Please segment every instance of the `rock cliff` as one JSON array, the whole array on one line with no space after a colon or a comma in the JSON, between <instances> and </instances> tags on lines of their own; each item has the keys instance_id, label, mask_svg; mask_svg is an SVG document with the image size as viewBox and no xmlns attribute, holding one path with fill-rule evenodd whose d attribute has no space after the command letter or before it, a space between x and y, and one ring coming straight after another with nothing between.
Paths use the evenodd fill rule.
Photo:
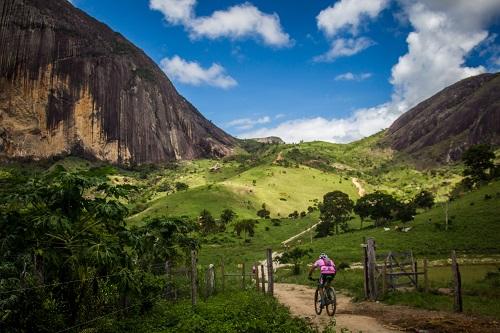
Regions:
<instances>
[{"instance_id":1,"label":"rock cliff","mask_svg":"<svg viewBox=\"0 0 500 333\"><path fill-rule=\"evenodd\" d=\"M461 158L463 151L472 145L483 143L495 145L500 145L500 73L494 74L484 74L462 80L450 86L428 99L422 102L404 114L391 125L383 142L388 143L393 149L407 153L416 158L422 165L453 162Z\"/></svg>"},{"instance_id":2,"label":"rock cliff","mask_svg":"<svg viewBox=\"0 0 500 333\"><path fill-rule=\"evenodd\" d=\"M59 155L76 154L120 164L131 163L154 163L173 160L223 156L231 153L236 140L218 128L200 114L187 100L180 96L168 78L150 58L121 35L73 6L65 0L0 0L0 154L12 158L28 158L41 159Z\"/></svg>"}]
</instances>

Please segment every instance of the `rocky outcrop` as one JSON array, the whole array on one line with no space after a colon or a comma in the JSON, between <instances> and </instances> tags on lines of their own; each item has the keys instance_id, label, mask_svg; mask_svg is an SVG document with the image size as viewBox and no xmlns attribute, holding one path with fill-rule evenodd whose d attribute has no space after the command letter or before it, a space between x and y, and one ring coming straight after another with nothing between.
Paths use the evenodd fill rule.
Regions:
<instances>
[{"instance_id":1,"label":"rocky outcrop","mask_svg":"<svg viewBox=\"0 0 500 333\"><path fill-rule=\"evenodd\" d=\"M236 141L205 118L185 99L179 94L163 72L149 57L118 33L74 7L65 0L1 0L0 8L0 154L10 157L41 158L73 153L93 157L115 163L154 163L173 160L223 156L230 153Z\"/></svg>"},{"instance_id":2,"label":"rocky outcrop","mask_svg":"<svg viewBox=\"0 0 500 333\"><path fill-rule=\"evenodd\" d=\"M484 74L459 81L419 104L404 114L394 122L388 130L383 142L387 143L395 150L404 152L412 156L421 164L448 163L460 159L463 151L472 145L483 143L495 145L500 145L500 73L494 74Z\"/></svg>"},{"instance_id":3,"label":"rocky outcrop","mask_svg":"<svg viewBox=\"0 0 500 333\"><path fill-rule=\"evenodd\" d=\"M269 136L271 137L255 138L251 139L260 143L269 144L285 144L285 143L281 138L274 136Z\"/></svg>"}]
</instances>

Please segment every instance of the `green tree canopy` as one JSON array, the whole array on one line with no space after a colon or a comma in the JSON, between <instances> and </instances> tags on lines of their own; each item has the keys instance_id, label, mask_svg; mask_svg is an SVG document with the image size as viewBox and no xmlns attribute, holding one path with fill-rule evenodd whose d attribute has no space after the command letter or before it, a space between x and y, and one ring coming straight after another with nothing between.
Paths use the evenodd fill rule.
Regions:
<instances>
[{"instance_id":1,"label":"green tree canopy","mask_svg":"<svg viewBox=\"0 0 500 333\"><path fill-rule=\"evenodd\" d=\"M326 232L330 232L330 228L324 227L329 225L335 229L335 233L338 234L339 232L339 227L345 228L349 219L354 206L353 202L348 195L340 191L334 191L328 193L323 196L323 201L320 205L320 210L321 214L320 216L321 220L324 224L323 228L316 229L319 233L319 231Z\"/></svg>"},{"instance_id":2,"label":"green tree canopy","mask_svg":"<svg viewBox=\"0 0 500 333\"><path fill-rule=\"evenodd\" d=\"M412 203L418 208L432 208L434 205L435 198L434 194L428 191L424 190L420 192L413 198Z\"/></svg>"},{"instance_id":3,"label":"green tree canopy","mask_svg":"<svg viewBox=\"0 0 500 333\"><path fill-rule=\"evenodd\" d=\"M237 215L233 210L229 209L224 209L220 217L220 228L219 226L220 231L225 231L228 224L232 222L236 217Z\"/></svg>"},{"instance_id":4,"label":"green tree canopy","mask_svg":"<svg viewBox=\"0 0 500 333\"><path fill-rule=\"evenodd\" d=\"M293 249L286 251L280 256L276 260L281 264L289 264L289 263L293 264L293 274L297 275L300 274L300 266L304 257L310 257L313 250L310 248L305 249L300 247L294 247Z\"/></svg>"},{"instance_id":5,"label":"green tree canopy","mask_svg":"<svg viewBox=\"0 0 500 333\"><path fill-rule=\"evenodd\" d=\"M208 234L216 231L217 227L216 222L212 215L208 210L204 209L200 214L198 221L200 225L201 230L204 234Z\"/></svg>"},{"instance_id":6,"label":"green tree canopy","mask_svg":"<svg viewBox=\"0 0 500 333\"><path fill-rule=\"evenodd\" d=\"M243 231L245 243L247 239L247 233L250 237L254 236L256 221L251 219L245 219L237 222L234 226L234 230L239 237Z\"/></svg>"},{"instance_id":7,"label":"green tree canopy","mask_svg":"<svg viewBox=\"0 0 500 333\"><path fill-rule=\"evenodd\" d=\"M375 225L380 225L384 221L390 220L393 216L393 211L397 210L398 201L391 195L377 191L372 193L371 193L364 196L359 199L356 204L355 211L361 218L369 217L375 221Z\"/></svg>"},{"instance_id":8,"label":"green tree canopy","mask_svg":"<svg viewBox=\"0 0 500 333\"><path fill-rule=\"evenodd\" d=\"M488 180L493 173L495 155L490 145L480 144L471 147L463 153L462 160L464 161L465 167L463 173L464 177L470 178L473 184L476 184L483 181Z\"/></svg>"},{"instance_id":9,"label":"green tree canopy","mask_svg":"<svg viewBox=\"0 0 500 333\"><path fill-rule=\"evenodd\" d=\"M271 211L267 210L266 205L267 204L263 203L260 210L258 211L257 212L257 216L261 217L259 218L263 218L267 219L270 218L270 212Z\"/></svg>"}]
</instances>

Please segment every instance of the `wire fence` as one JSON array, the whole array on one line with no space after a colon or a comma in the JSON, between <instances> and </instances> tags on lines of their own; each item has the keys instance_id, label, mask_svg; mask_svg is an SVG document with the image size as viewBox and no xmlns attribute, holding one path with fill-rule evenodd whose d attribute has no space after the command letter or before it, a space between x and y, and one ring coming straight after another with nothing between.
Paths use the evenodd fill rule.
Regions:
<instances>
[{"instance_id":1,"label":"wire fence","mask_svg":"<svg viewBox=\"0 0 500 333\"><path fill-rule=\"evenodd\" d=\"M134 304L123 303L118 309L119 303L111 304L94 313L94 317L82 318L63 329L53 331L57 333L68 332L76 332L91 326L100 327L101 321L127 312L135 307L139 307L146 302L156 302L161 299L171 302L191 299L193 307L200 300L207 300L213 296L227 291L246 290L257 290L267 293L272 293L273 279L273 265L271 256L272 250L268 249L268 262L264 264L256 262L252 263L245 262L226 264L221 260L217 263L206 265L199 265L196 251L192 251L190 265L186 263L182 264L168 261L162 264L153 265L148 267L148 271L156 280L159 285L150 295L145 295L140 299L135 300ZM58 282L34 285L20 288L18 286L8 290L5 285L0 293L0 304L14 295L26 297L31 293L40 290L49 294L56 293L75 284L116 284L112 279L124 273L123 272L112 274ZM0 319L0 331L2 331L2 323Z\"/></svg>"}]
</instances>

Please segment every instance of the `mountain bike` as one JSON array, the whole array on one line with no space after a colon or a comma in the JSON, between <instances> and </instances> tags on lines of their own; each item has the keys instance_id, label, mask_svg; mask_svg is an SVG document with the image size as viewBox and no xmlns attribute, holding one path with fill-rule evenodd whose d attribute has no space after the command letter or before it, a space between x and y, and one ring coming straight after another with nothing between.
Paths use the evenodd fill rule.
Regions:
<instances>
[{"instance_id":1,"label":"mountain bike","mask_svg":"<svg viewBox=\"0 0 500 333\"><path fill-rule=\"evenodd\" d=\"M333 316L335 314L337 305L336 300L336 294L334 288L329 285L324 287L321 286L319 279L310 278L311 281L317 281L318 284L315 292L314 301L314 305L316 314L319 315L321 314L324 307L326 307L326 311L329 316ZM323 288L323 293L324 297L322 300L321 293L321 288Z\"/></svg>"}]
</instances>

